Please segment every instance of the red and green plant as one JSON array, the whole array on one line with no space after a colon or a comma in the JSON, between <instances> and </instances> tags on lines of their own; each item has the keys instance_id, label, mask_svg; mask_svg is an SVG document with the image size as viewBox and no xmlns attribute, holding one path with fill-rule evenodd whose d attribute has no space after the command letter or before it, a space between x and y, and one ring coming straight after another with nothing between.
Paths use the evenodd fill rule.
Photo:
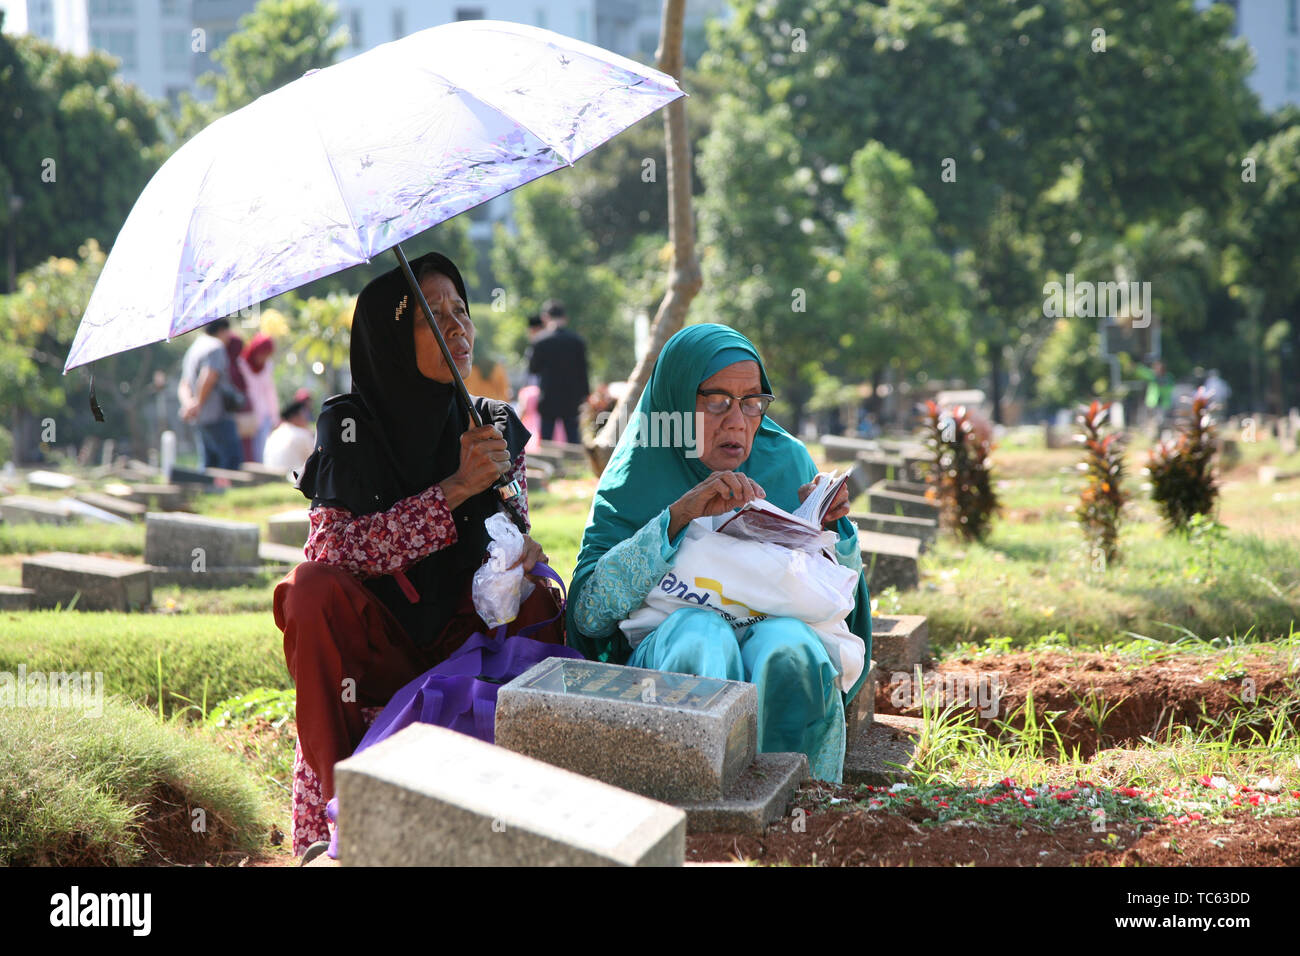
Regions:
<instances>
[{"instance_id":1,"label":"red and green plant","mask_svg":"<svg viewBox=\"0 0 1300 956\"><path fill-rule=\"evenodd\" d=\"M1121 432L1102 433L1110 418L1111 403L1102 404L1095 400L1077 414L1076 421L1081 430L1074 438L1085 448L1085 460L1078 466L1086 474L1077 515L1094 562L1105 567L1119 559L1118 537L1123 511L1127 498L1122 489L1124 470L1123 458L1125 437Z\"/></svg>"},{"instance_id":2,"label":"red and green plant","mask_svg":"<svg viewBox=\"0 0 1300 956\"><path fill-rule=\"evenodd\" d=\"M928 496L937 500L944 525L968 540L982 540L987 536L992 520L1000 506L993 488L990 467L991 439L986 427L979 427L965 406L959 406L950 412L942 409L934 401L926 401L926 445L933 459L927 474Z\"/></svg>"},{"instance_id":3,"label":"red and green plant","mask_svg":"<svg viewBox=\"0 0 1300 956\"><path fill-rule=\"evenodd\" d=\"M1149 453L1146 470L1151 479L1153 500L1170 530L1184 531L1194 515L1212 515L1219 492L1214 462L1216 433L1210 401L1202 388L1198 390L1174 440L1158 442Z\"/></svg>"}]
</instances>

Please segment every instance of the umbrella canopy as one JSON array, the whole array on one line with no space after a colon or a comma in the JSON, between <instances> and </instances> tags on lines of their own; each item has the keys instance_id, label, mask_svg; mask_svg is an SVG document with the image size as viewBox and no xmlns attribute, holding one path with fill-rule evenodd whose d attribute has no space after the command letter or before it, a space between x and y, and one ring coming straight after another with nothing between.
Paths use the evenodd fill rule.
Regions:
<instances>
[{"instance_id":1,"label":"umbrella canopy","mask_svg":"<svg viewBox=\"0 0 1300 956\"><path fill-rule=\"evenodd\" d=\"M441 222L571 162L683 94L669 75L596 47L537 27L479 19L431 28L307 75L212 123L174 154L148 183L116 239L70 350L64 370L183 333L323 276L356 265Z\"/></svg>"}]
</instances>

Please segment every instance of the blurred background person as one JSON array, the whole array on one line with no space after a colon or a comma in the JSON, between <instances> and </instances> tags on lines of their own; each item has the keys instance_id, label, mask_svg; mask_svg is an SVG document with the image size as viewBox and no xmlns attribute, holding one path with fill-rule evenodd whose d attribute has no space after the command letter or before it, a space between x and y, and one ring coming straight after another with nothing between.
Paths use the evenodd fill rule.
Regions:
<instances>
[{"instance_id":1,"label":"blurred background person","mask_svg":"<svg viewBox=\"0 0 1300 956\"><path fill-rule=\"evenodd\" d=\"M315 449L315 437L310 399L302 396L301 390L292 401L280 410L281 421L270 433L265 443L263 462L268 466L296 473L301 471L307 459Z\"/></svg>"},{"instance_id":2,"label":"blurred background person","mask_svg":"<svg viewBox=\"0 0 1300 956\"><path fill-rule=\"evenodd\" d=\"M178 393L181 404L181 419L195 425L199 433L200 468L239 468L242 458L240 442L231 410L244 401L242 393L235 389L231 377L228 343L234 336L228 319L222 318L208 324L184 354Z\"/></svg>"},{"instance_id":3,"label":"blurred background person","mask_svg":"<svg viewBox=\"0 0 1300 956\"><path fill-rule=\"evenodd\" d=\"M580 441L578 418L579 407L590 393L585 343L578 335L567 328L567 314L562 303L556 300L548 300L541 311L548 327L532 344L529 355L529 371L538 376L541 392L539 406L542 439L576 443ZM557 436L555 430L557 422L563 426L563 436Z\"/></svg>"},{"instance_id":4,"label":"blurred background person","mask_svg":"<svg viewBox=\"0 0 1300 956\"><path fill-rule=\"evenodd\" d=\"M524 450L530 453L540 450L541 432L541 418L539 409L541 394L538 376L530 370L526 374L525 382L518 391L515 407L516 413L531 436ZM531 360L532 346L545 331L545 325L539 312L527 316L527 332L529 343L528 354Z\"/></svg>"},{"instance_id":5,"label":"blurred background person","mask_svg":"<svg viewBox=\"0 0 1300 956\"><path fill-rule=\"evenodd\" d=\"M245 385L250 410L256 425L255 430L246 445L245 461L261 462L266 439L280 420L279 403L275 387L273 362L274 342L270 335L259 332L249 341L240 354L237 364Z\"/></svg>"}]
</instances>

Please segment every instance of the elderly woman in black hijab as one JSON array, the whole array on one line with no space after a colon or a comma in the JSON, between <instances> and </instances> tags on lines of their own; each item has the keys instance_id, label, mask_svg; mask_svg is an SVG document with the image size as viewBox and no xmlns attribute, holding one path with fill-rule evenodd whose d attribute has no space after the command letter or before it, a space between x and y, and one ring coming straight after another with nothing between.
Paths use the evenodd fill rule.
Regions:
<instances>
[{"instance_id":1,"label":"elderly woman in black hijab","mask_svg":"<svg viewBox=\"0 0 1300 956\"><path fill-rule=\"evenodd\" d=\"M328 399L317 422L316 449L305 465L297 486L312 500L307 557L274 591L274 619L283 632L286 663L296 685L299 744L305 766L295 778L295 850L325 838L323 808L334 792L333 765L351 754L365 733L364 707L382 707L399 688L455 651L473 632L486 630L472 605L471 577L484 558L489 539L483 523L501 504L493 485L504 474L524 483L524 446L530 437L507 403L480 398L474 400L483 425L473 429L436 340L398 269L367 284L358 300L351 334L353 392ZM471 370L475 332L461 274L448 258L432 252L411 265L462 377ZM538 587L522 609L515 627L553 615L547 588ZM526 537L523 567L526 573L546 557L537 543ZM526 497L515 500L527 522Z\"/></svg>"}]
</instances>

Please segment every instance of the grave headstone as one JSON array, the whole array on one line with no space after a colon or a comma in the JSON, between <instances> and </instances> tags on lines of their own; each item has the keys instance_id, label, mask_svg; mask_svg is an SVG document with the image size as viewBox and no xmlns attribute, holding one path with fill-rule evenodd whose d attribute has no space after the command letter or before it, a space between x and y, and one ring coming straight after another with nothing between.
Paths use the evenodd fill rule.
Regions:
<instances>
[{"instance_id":1,"label":"grave headstone","mask_svg":"<svg viewBox=\"0 0 1300 956\"><path fill-rule=\"evenodd\" d=\"M35 597L35 591L31 588L0 585L0 610L7 611L28 610L32 608Z\"/></svg>"},{"instance_id":2,"label":"grave headstone","mask_svg":"<svg viewBox=\"0 0 1300 956\"><path fill-rule=\"evenodd\" d=\"M849 740L853 740L863 727L871 721L874 715L874 705L877 687L878 675L877 663L873 659L869 664L867 676L864 680L857 694L846 706L846 730ZM873 658L875 655L874 643L875 638L873 633Z\"/></svg>"},{"instance_id":3,"label":"grave headstone","mask_svg":"<svg viewBox=\"0 0 1300 956\"><path fill-rule=\"evenodd\" d=\"M57 472L38 470L27 473L26 480L30 487L51 490L69 490L77 485L77 480L72 476Z\"/></svg>"},{"instance_id":4,"label":"grave headstone","mask_svg":"<svg viewBox=\"0 0 1300 956\"><path fill-rule=\"evenodd\" d=\"M111 468L113 464L116 447L115 439L109 438L104 441L101 453L101 466L105 468Z\"/></svg>"},{"instance_id":5,"label":"grave headstone","mask_svg":"<svg viewBox=\"0 0 1300 956\"><path fill-rule=\"evenodd\" d=\"M560 768L443 728L417 723L335 766L339 805L339 861L346 866L588 866L592 865L681 866L685 855L685 814L680 810Z\"/></svg>"},{"instance_id":6,"label":"grave headstone","mask_svg":"<svg viewBox=\"0 0 1300 956\"><path fill-rule=\"evenodd\" d=\"M58 503L66 508L70 514L94 522L103 524L126 525L131 521L114 513L83 501L77 498L61 498Z\"/></svg>"},{"instance_id":7,"label":"grave headstone","mask_svg":"<svg viewBox=\"0 0 1300 956\"><path fill-rule=\"evenodd\" d=\"M22 584L35 592L32 604L37 607L70 606L75 598L77 610L98 610L127 611L148 606L152 598L152 579L150 567L138 563L74 553L54 552L25 559L22 566Z\"/></svg>"},{"instance_id":8,"label":"grave headstone","mask_svg":"<svg viewBox=\"0 0 1300 956\"><path fill-rule=\"evenodd\" d=\"M752 761L756 751L757 692L754 685L573 659L552 658L541 662L500 689L497 702L495 738L498 745L653 798L668 801L720 799Z\"/></svg>"},{"instance_id":9,"label":"grave headstone","mask_svg":"<svg viewBox=\"0 0 1300 956\"><path fill-rule=\"evenodd\" d=\"M919 585L919 542L914 538L860 531L858 535L863 567L871 593L875 594L889 587L894 587L901 591L913 589Z\"/></svg>"},{"instance_id":10,"label":"grave headstone","mask_svg":"<svg viewBox=\"0 0 1300 956\"><path fill-rule=\"evenodd\" d=\"M175 432L166 429L160 436L160 469L164 482L170 483L172 479L172 473L175 464L177 448L177 438Z\"/></svg>"},{"instance_id":11,"label":"grave headstone","mask_svg":"<svg viewBox=\"0 0 1300 956\"><path fill-rule=\"evenodd\" d=\"M257 525L183 513L147 512L146 518L145 562L154 568L161 582L216 587L236 585L261 573L262 560L259 554L259 533Z\"/></svg>"},{"instance_id":12,"label":"grave headstone","mask_svg":"<svg viewBox=\"0 0 1300 956\"><path fill-rule=\"evenodd\" d=\"M910 673L915 665L922 663L928 653L928 619L922 615L883 615L872 617L873 657L884 674L900 671Z\"/></svg>"},{"instance_id":13,"label":"grave headstone","mask_svg":"<svg viewBox=\"0 0 1300 956\"><path fill-rule=\"evenodd\" d=\"M905 782L910 778L924 724L923 719L881 714L876 714L857 736L849 741L845 756L843 782L847 785L889 786L898 782Z\"/></svg>"},{"instance_id":14,"label":"grave headstone","mask_svg":"<svg viewBox=\"0 0 1300 956\"><path fill-rule=\"evenodd\" d=\"M285 568L286 570L306 560L302 545L296 546L281 544L273 542L261 542L258 547L258 553L261 560L267 564Z\"/></svg>"},{"instance_id":15,"label":"grave headstone","mask_svg":"<svg viewBox=\"0 0 1300 956\"><path fill-rule=\"evenodd\" d=\"M310 528L307 508L303 508L273 514L268 519L268 540L277 544L302 547L306 542Z\"/></svg>"},{"instance_id":16,"label":"grave headstone","mask_svg":"<svg viewBox=\"0 0 1300 956\"><path fill-rule=\"evenodd\" d=\"M856 458L855 479L860 481L864 491L880 481L900 478L904 472L903 458L882 452L860 452Z\"/></svg>"},{"instance_id":17,"label":"grave headstone","mask_svg":"<svg viewBox=\"0 0 1300 956\"><path fill-rule=\"evenodd\" d=\"M887 480L877 483L882 486L883 490L899 494L905 494L924 498L929 487L926 483L902 480Z\"/></svg>"},{"instance_id":18,"label":"grave headstone","mask_svg":"<svg viewBox=\"0 0 1300 956\"><path fill-rule=\"evenodd\" d=\"M260 484L293 483L288 470L267 465L260 462L244 462L241 466L241 471L250 477L254 484Z\"/></svg>"},{"instance_id":19,"label":"grave headstone","mask_svg":"<svg viewBox=\"0 0 1300 956\"><path fill-rule=\"evenodd\" d=\"M77 500L93 506L122 518L134 521L143 519L147 509L145 505L113 495L95 492L79 492L74 496Z\"/></svg>"},{"instance_id":20,"label":"grave headstone","mask_svg":"<svg viewBox=\"0 0 1300 956\"><path fill-rule=\"evenodd\" d=\"M895 515L855 512L848 516L861 532L864 531L916 538L921 553L926 552L937 537L938 523L934 519L917 518Z\"/></svg>"},{"instance_id":21,"label":"grave headstone","mask_svg":"<svg viewBox=\"0 0 1300 956\"><path fill-rule=\"evenodd\" d=\"M897 514L908 517L917 517L938 520L939 514L938 506L925 497L889 491L882 483L877 483L868 490L869 511L882 514Z\"/></svg>"},{"instance_id":22,"label":"grave headstone","mask_svg":"<svg viewBox=\"0 0 1300 956\"><path fill-rule=\"evenodd\" d=\"M823 448L823 454L826 460L832 462L850 462L855 460L860 453L871 453L879 451L879 446L875 441L831 434L824 434L819 437L819 442Z\"/></svg>"},{"instance_id":23,"label":"grave headstone","mask_svg":"<svg viewBox=\"0 0 1300 956\"><path fill-rule=\"evenodd\" d=\"M160 511L174 512L182 510L187 505L187 496L181 486L173 484L113 484L104 486L104 493L111 495L121 497Z\"/></svg>"},{"instance_id":24,"label":"grave headstone","mask_svg":"<svg viewBox=\"0 0 1300 956\"><path fill-rule=\"evenodd\" d=\"M0 499L0 518L7 524L32 523L60 525L74 523L79 519L62 502L25 495L12 495Z\"/></svg>"}]
</instances>

